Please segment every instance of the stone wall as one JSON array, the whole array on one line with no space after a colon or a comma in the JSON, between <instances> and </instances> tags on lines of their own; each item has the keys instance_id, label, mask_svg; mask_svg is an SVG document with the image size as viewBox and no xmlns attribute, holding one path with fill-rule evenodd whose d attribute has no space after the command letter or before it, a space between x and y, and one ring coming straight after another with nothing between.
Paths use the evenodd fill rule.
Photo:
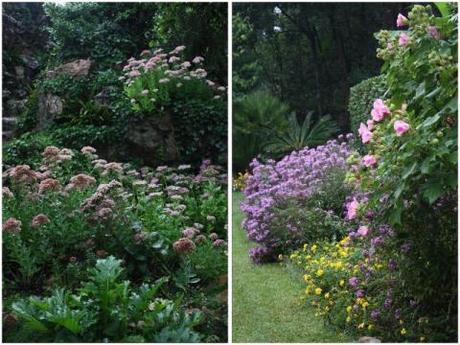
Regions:
<instances>
[{"instance_id":1,"label":"stone wall","mask_svg":"<svg viewBox=\"0 0 460 345\"><path fill-rule=\"evenodd\" d=\"M3 127L3 139L8 140L14 136L19 116L24 109L34 79L42 67L41 58L49 47L48 35L40 29L48 20L42 8L42 3L2 3L2 9L3 31L3 57L2 61L3 73L2 107L3 113L2 119Z\"/></svg>"}]
</instances>

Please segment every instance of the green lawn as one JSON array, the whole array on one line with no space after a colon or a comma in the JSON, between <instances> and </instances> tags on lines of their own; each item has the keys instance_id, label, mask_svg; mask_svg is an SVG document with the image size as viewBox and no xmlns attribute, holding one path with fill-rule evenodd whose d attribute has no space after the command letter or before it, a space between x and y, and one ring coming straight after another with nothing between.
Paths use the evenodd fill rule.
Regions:
<instances>
[{"instance_id":1,"label":"green lawn","mask_svg":"<svg viewBox=\"0 0 460 345\"><path fill-rule=\"evenodd\" d=\"M302 290L301 282L293 279L289 272L281 266L277 264L253 265L248 259L248 250L253 244L248 241L245 233L240 226L243 216L239 208L242 197L240 193L234 193L233 200L233 288L233 342L353 342L350 338L324 325L321 318L315 317L314 310L310 307L300 304L300 298Z\"/></svg>"}]
</instances>

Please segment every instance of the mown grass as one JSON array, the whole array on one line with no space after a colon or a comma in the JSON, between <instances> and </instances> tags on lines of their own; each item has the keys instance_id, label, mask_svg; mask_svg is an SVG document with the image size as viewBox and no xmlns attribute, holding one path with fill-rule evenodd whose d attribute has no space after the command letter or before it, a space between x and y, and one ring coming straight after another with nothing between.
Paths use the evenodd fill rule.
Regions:
<instances>
[{"instance_id":1,"label":"mown grass","mask_svg":"<svg viewBox=\"0 0 460 345\"><path fill-rule=\"evenodd\" d=\"M233 242L233 265L232 269L233 279L233 311L232 326L233 342L299 342L303 343L312 342L353 342L351 338L325 325L320 317L315 317L313 308L299 303L302 290L301 282L293 279L289 272L278 264L253 265L249 260L248 249L253 245L246 239L246 234L240 225L243 218L239 205L243 198L241 194L233 193L233 232L232 236Z\"/></svg>"}]
</instances>

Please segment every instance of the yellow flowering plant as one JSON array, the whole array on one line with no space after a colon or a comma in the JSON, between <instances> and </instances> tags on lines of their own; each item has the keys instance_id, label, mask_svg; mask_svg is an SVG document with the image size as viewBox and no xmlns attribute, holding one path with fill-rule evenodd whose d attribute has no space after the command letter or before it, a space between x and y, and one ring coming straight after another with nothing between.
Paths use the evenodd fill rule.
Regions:
<instances>
[{"instance_id":1,"label":"yellow flowering plant","mask_svg":"<svg viewBox=\"0 0 460 345\"><path fill-rule=\"evenodd\" d=\"M395 279L384 265L382 260L377 253L371 262L363 256L361 239L351 240L348 236L337 242L330 242L326 241L303 245L299 250L292 252L286 261L287 256L280 257L289 265L302 273L302 279L306 285L302 298L305 303L313 306L316 310L315 316L323 317L331 324L348 330L359 335L371 335L387 338L385 324L394 320L394 316L380 308L384 303L381 292L382 288L390 288L384 284L389 279ZM394 325L397 330L391 339L406 340L413 336L422 337L427 333L426 322L416 322L399 318L398 325ZM370 282L366 278L365 272L370 270L373 272L373 278Z\"/></svg>"},{"instance_id":2,"label":"yellow flowering plant","mask_svg":"<svg viewBox=\"0 0 460 345\"><path fill-rule=\"evenodd\" d=\"M249 176L250 176L249 172L245 171L244 173L238 173L236 177L233 180L233 190L236 191L242 191L245 189L246 185L246 181Z\"/></svg>"}]
</instances>

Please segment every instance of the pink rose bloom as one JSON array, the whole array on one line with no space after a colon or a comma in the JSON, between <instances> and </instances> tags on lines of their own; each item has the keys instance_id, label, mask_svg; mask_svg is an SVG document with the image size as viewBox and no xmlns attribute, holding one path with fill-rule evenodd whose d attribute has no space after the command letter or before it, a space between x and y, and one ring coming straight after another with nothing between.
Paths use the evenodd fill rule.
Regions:
<instances>
[{"instance_id":1,"label":"pink rose bloom","mask_svg":"<svg viewBox=\"0 0 460 345\"><path fill-rule=\"evenodd\" d=\"M441 38L441 36L439 32L435 26L428 26L426 30L429 35L434 39L436 40L440 40Z\"/></svg>"},{"instance_id":2,"label":"pink rose bloom","mask_svg":"<svg viewBox=\"0 0 460 345\"><path fill-rule=\"evenodd\" d=\"M362 141L364 144L368 143L371 139L373 134L370 131L362 122L359 127L358 132L361 137Z\"/></svg>"},{"instance_id":3,"label":"pink rose bloom","mask_svg":"<svg viewBox=\"0 0 460 345\"><path fill-rule=\"evenodd\" d=\"M399 37L399 45L404 47L404 46L408 45L410 39L408 35L404 33L400 33L402 34Z\"/></svg>"},{"instance_id":4,"label":"pink rose bloom","mask_svg":"<svg viewBox=\"0 0 460 345\"><path fill-rule=\"evenodd\" d=\"M357 232L360 236L365 237L368 235L369 229L367 226L361 226L359 227Z\"/></svg>"},{"instance_id":5,"label":"pink rose bloom","mask_svg":"<svg viewBox=\"0 0 460 345\"><path fill-rule=\"evenodd\" d=\"M357 215L357 210L359 206L359 203L355 200L357 199L352 199L354 200L350 202L346 205L347 211L347 213L346 218L350 220L355 218Z\"/></svg>"},{"instance_id":6,"label":"pink rose bloom","mask_svg":"<svg viewBox=\"0 0 460 345\"><path fill-rule=\"evenodd\" d=\"M383 120L386 115L390 114L390 110L389 109L381 99L376 99L373 104L373 108L371 112L372 117L374 121L378 122L382 120Z\"/></svg>"},{"instance_id":7,"label":"pink rose bloom","mask_svg":"<svg viewBox=\"0 0 460 345\"><path fill-rule=\"evenodd\" d=\"M394 122L394 129L396 133L396 136L401 136L405 133L410 129L410 125L404 121L398 120Z\"/></svg>"},{"instance_id":8,"label":"pink rose bloom","mask_svg":"<svg viewBox=\"0 0 460 345\"><path fill-rule=\"evenodd\" d=\"M408 20L407 17L406 17L400 13L399 13L397 17L397 19L396 23L397 27L402 27L406 25L407 25Z\"/></svg>"},{"instance_id":9,"label":"pink rose bloom","mask_svg":"<svg viewBox=\"0 0 460 345\"><path fill-rule=\"evenodd\" d=\"M375 156L371 155L367 155L365 156L364 156L362 161L363 163L366 167L370 167L374 166L377 162L377 160Z\"/></svg>"},{"instance_id":10,"label":"pink rose bloom","mask_svg":"<svg viewBox=\"0 0 460 345\"><path fill-rule=\"evenodd\" d=\"M368 130L372 131L371 130L373 129L374 125L374 121L372 120L368 120L367 122L367 126Z\"/></svg>"}]
</instances>

